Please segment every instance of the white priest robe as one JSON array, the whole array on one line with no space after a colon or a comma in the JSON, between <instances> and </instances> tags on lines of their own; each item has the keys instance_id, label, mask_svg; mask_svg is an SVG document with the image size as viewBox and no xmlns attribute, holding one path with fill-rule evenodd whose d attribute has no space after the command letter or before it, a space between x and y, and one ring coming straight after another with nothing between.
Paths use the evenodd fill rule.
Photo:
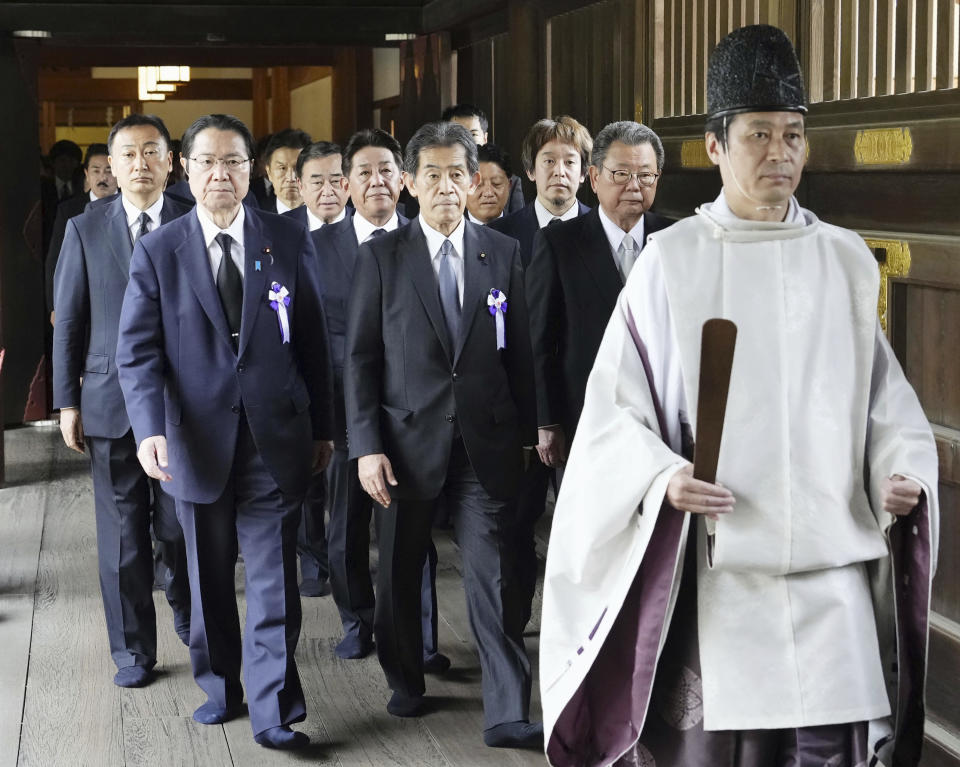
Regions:
<instances>
[{"instance_id":1,"label":"white priest robe","mask_svg":"<svg viewBox=\"0 0 960 767\"><path fill-rule=\"evenodd\" d=\"M541 636L541 678L548 757L553 727L586 678L648 552L671 476L687 462L679 455L684 422L695 430L701 330L705 320L718 316L734 321L739 329L717 477L738 499L733 513L713 523L700 518L697 587L704 730L769 729L871 720L871 741L891 743L891 706L898 708L892 564L888 539L895 520L879 504L879 482L896 473L916 479L925 490L924 519L909 527L928 554L922 612L927 610L937 542L937 455L928 423L877 322L878 271L872 255L855 233L826 224L793 202L785 223L750 222L734 217L722 196L691 217L651 237L620 298L597 356L554 517L546 568ZM674 575L656 650L662 650L677 590L689 515L683 515L683 534L670 553Z\"/></svg>"}]
</instances>

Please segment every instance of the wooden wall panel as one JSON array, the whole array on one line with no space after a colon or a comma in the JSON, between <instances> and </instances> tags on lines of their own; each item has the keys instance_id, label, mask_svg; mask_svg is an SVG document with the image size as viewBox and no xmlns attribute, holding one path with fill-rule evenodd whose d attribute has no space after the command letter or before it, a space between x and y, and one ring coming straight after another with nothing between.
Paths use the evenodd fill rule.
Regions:
<instances>
[{"instance_id":1,"label":"wooden wall panel","mask_svg":"<svg viewBox=\"0 0 960 767\"><path fill-rule=\"evenodd\" d=\"M938 570L935 579L933 593L933 607L937 612L956 623L960 623L960 520L954 511L960 507L960 482L940 483L939 498L942 511ZM952 443L949 449L955 460L957 454L956 443ZM955 684L960 677L954 677Z\"/></svg>"}]
</instances>

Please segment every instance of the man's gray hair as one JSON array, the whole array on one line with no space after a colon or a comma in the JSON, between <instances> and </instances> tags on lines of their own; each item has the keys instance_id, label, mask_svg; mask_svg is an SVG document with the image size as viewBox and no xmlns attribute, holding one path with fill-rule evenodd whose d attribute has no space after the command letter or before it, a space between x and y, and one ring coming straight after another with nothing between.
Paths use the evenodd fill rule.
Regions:
<instances>
[{"instance_id":1,"label":"man's gray hair","mask_svg":"<svg viewBox=\"0 0 960 767\"><path fill-rule=\"evenodd\" d=\"M404 170L412 176L416 176L419 164L419 158L422 150L436 147L453 147L459 144L465 149L468 171L471 176L479 171L477 146L469 131L459 124L454 122L431 122L420 127L406 145L404 159Z\"/></svg>"},{"instance_id":2,"label":"man's gray hair","mask_svg":"<svg viewBox=\"0 0 960 767\"><path fill-rule=\"evenodd\" d=\"M642 124L632 121L618 121L606 125L594 138L591 159L592 166L601 169L610 146L613 142L618 141L629 146L635 146L643 144L649 144L653 147L656 158L658 172L663 170L665 155L662 143L658 135L650 128Z\"/></svg>"}]
</instances>

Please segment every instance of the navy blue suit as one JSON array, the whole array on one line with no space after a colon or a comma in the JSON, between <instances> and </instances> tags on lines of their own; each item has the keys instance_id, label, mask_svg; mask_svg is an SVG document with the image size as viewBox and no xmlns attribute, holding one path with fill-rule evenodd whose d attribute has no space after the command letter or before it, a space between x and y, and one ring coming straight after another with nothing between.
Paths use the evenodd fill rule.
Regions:
<instances>
[{"instance_id":1,"label":"navy blue suit","mask_svg":"<svg viewBox=\"0 0 960 767\"><path fill-rule=\"evenodd\" d=\"M359 249L347 315L344 383L350 457L382 453L390 460L398 485L390 488L392 503L381 519L375 633L379 658L392 690L411 697L424 694L419 614L421 573L409 563L424 561L437 499L443 493L462 551L468 615L480 656L486 728L527 719L531 676L514 604L512 563L505 543L510 504L522 476L522 446L535 444L534 387L522 271L517 244L499 233L467 221L464 232L462 317L458 339L450 339L443 319L437 279L422 227L417 219L405 227L364 244ZM509 310L504 316L506 347L498 350L496 324L486 305L492 288L507 293Z\"/></svg>"},{"instance_id":2,"label":"navy blue suit","mask_svg":"<svg viewBox=\"0 0 960 767\"><path fill-rule=\"evenodd\" d=\"M520 245L520 253L522 262L525 270L529 265L533 250L533 244L534 238L540 227L533 201L517 211L490 222L488 226L517 240ZM576 200L579 217L589 212L591 208Z\"/></svg>"},{"instance_id":3,"label":"navy blue suit","mask_svg":"<svg viewBox=\"0 0 960 767\"><path fill-rule=\"evenodd\" d=\"M145 476L136 457L136 445L118 379L116 359L121 298L127 285L132 246L122 201L118 195L110 200L89 205L87 211L66 221L63 242L54 278L56 314L53 361L55 408L79 407L91 463L96 511L101 588L112 655L118 667L137 665L152 667L156 659L156 619L152 597L153 555L150 537L151 490L154 496L153 525L165 563L172 573L166 594L175 612L177 630L185 638L189 623L190 606L182 536L171 499ZM184 214L188 208L165 196L160 219L165 224Z\"/></svg>"},{"instance_id":4,"label":"navy blue suit","mask_svg":"<svg viewBox=\"0 0 960 767\"><path fill-rule=\"evenodd\" d=\"M190 647L195 679L216 707L235 710L241 703L240 668L242 661L254 734L304 719L305 707L294 657L302 617L297 589L295 541L300 505L312 471L312 441L333 438L329 355L312 242L303 226L245 205L243 305L237 352L234 348L212 273L197 210L137 242L122 310L118 360L120 380L138 442L149 436L166 435L171 479L166 486L175 498L186 541L193 602ZM238 546L245 552L247 620L242 649L233 580ZM267 295L274 281L289 290L290 343L283 343L278 318Z\"/></svg>"}]
</instances>

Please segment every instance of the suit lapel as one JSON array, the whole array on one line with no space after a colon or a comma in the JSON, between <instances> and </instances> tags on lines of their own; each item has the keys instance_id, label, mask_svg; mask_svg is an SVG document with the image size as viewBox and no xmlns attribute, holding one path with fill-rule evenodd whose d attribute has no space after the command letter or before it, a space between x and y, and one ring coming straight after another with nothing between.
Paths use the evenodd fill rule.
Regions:
<instances>
[{"instance_id":1,"label":"suit lapel","mask_svg":"<svg viewBox=\"0 0 960 767\"><path fill-rule=\"evenodd\" d=\"M577 250L594 279L607 305L613 305L623 287L619 272L616 267L607 237L599 218L599 207L586 215L582 232L582 245Z\"/></svg>"},{"instance_id":2,"label":"suit lapel","mask_svg":"<svg viewBox=\"0 0 960 767\"><path fill-rule=\"evenodd\" d=\"M432 267L426 239L416 219L403 230L404 237L398 248L400 256L409 272L415 288L433 327L449 359L453 359L453 351L450 346L440 304L437 279Z\"/></svg>"},{"instance_id":3,"label":"suit lapel","mask_svg":"<svg viewBox=\"0 0 960 767\"><path fill-rule=\"evenodd\" d=\"M247 208L244 223L244 279L243 304L238 351L238 356L242 356L254 326L260 306L266 301L266 267L257 272L254 261L264 259L268 262L273 262L272 257L267 255L272 249L272 244L263 233L259 219ZM291 295L291 304L298 298ZM267 265L264 261L263 268Z\"/></svg>"},{"instance_id":4,"label":"suit lapel","mask_svg":"<svg viewBox=\"0 0 960 767\"><path fill-rule=\"evenodd\" d=\"M188 281L206 315L226 344L230 345L230 335L213 276L199 221L196 214L188 216L186 220L186 235L175 251L178 263L187 276Z\"/></svg>"},{"instance_id":5,"label":"suit lapel","mask_svg":"<svg viewBox=\"0 0 960 767\"><path fill-rule=\"evenodd\" d=\"M124 277L124 280L128 280L132 246L129 230L126 221L126 215L119 195L113 202L109 203L109 209L107 213L107 240L113 256Z\"/></svg>"},{"instance_id":6,"label":"suit lapel","mask_svg":"<svg viewBox=\"0 0 960 767\"><path fill-rule=\"evenodd\" d=\"M465 226L463 262L464 268L464 284L460 333L456 346L454 365L458 360L473 323L478 307L484 301L491 287L503 287L489 284L491 271L487 258L479 258L482 252L477 225L467 222Z\"/></svg>"}]
</instances>

